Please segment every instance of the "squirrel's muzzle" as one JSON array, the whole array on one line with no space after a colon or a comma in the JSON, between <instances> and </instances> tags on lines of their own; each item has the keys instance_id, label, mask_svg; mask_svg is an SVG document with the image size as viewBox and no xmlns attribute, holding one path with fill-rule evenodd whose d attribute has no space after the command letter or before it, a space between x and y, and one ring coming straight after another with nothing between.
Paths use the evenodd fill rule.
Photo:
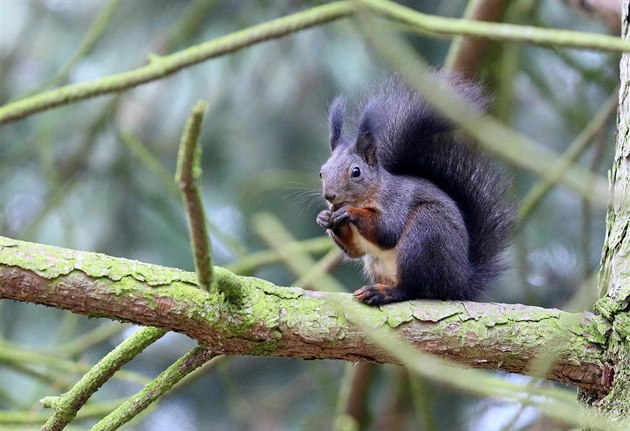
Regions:
<instances>
[{"instance_id":1,"label":"squirrel's muzzle","mask_svg":"<svg viewBox=\"0 0 630 431\"><path fill-rule=\"evenodd\" d=\"M329 192L324 192L324 199L331 204L334 204L334 202L337 196L335 193Z\"/></svg>"}]
</instances>

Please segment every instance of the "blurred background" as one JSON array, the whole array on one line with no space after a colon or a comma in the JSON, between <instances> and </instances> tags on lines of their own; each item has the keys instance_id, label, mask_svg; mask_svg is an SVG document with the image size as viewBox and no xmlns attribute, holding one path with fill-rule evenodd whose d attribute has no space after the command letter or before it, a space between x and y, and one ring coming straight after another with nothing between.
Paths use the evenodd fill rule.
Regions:
<instances>
[{"instance_id":1,"label":"blurred background","mask_svg":"<svg viewBox=\"0 0 630 431\"><path fill-rule=\"evenodd\" d=\"M300 240L323 235L314 218L325 205L319 195L318 169L328 156L327 105L337 93L356 95L393 72L364 42L353 20L342 20L203 63L123 93L83 101L0 126L0 235L193 270L184 210L172 181L183 122L199 98L210 104L203 127L203 191L207 214L214 227L212 235L215 264L226 265L264 247L250 226L253 214L271 211ZM149 53L164 55L314 5L317 1L193 0L110 1L0 0L0 105L46 89L121 72L146 64ZM146 430L317 430L331 428L344 362L235 357L214 364L125 429ZM619 55L489 42L476 74L495 99L490 112L501 122L561 154L617 90ZM510 270L488 293L488 301L588 310L596 293L591 279L597 270L604 234L605 211L564 188L556 186L522 222L509 253ZM0 412L22 410L47 415L37 400L67 390L83 372L134 330L131 326L33 305L0 300ZM383 366L374 375L369 395L370 429L450 430L559 429L560 425L548 425L535 411L497 401L476 399L430 382L401 378L397 367ZM170 333L124 368L129 372L105 385L94 397L97 406L126 398L195 345L186 337ZM618 30L557 0L508 1L502 20L513 23L612 34ZM577 162L605 176L613 156L614 119L612 115ZM422 58L437 68L443 64L452 38L436 38L405 34ZM449 17L462 17L465 0L403 2L418 11ZM514 179L513 197L521 201L539 178L509 163L506 167ZM260 267L254 274L280 285L290 285L296 280L281 265ZM363 283L361 274L353 264L343 264L333 271L350 290ZM419 392L420 407L411 407L410 389ZM103 22L100 32L93 29L99 16Z\"/></svg>"}]
</instances>

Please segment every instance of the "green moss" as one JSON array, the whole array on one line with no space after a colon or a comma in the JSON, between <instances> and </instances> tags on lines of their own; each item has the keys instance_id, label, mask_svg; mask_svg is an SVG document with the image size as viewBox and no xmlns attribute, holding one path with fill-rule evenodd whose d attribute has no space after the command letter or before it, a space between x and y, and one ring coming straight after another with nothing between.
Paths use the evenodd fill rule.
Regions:
<instances>
[{"instance_id":1,"label":"green moss","mask_svg":"<svg viewBox=\"0 0 630 431\"><path fill-rule=\"evenodd\" d=\"M613 319L615 314L621 310L622 306L619 302L609 297L603 297L595 302L593 309L604 317L609 320Z\"/></svg>"},{"instance_id":2,"label":"green moss","mask_svg":"<svg viewBox=\"0 0 630 431\"><path fill-rule=\"evenodd\" d=\"M627 339L630 335L630 315L627 313L621 313L617 314L613 324L613 328L616 333L619 334L622 339Z\"/></svg>"},{"instance_id":3,"label":"green moss","mask_svg":"<svg viewBox=\"0 0 630 431\"><path fill-rule=\"evenodd\" d=\"M252 349L251 354L255 356L266 356L275 352L278 348L280 343L274 336L274 339L261 342L256 344ZM281 334L278 336L281 337Z\"/></svg>"}]
</instances>

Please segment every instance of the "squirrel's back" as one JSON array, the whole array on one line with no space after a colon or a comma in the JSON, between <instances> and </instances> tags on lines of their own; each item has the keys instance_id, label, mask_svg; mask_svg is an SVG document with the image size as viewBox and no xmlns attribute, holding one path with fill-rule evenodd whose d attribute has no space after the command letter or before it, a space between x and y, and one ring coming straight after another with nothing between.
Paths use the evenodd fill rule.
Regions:
<instances>
[{"instance_id":1,"label":"squirrel's back","mask_svg":"<svg viewBox=\"0 0 630 431\"><path fill-rule=\"evenodd\" d=\"M429 180L455 201L465 222L469 237L469 259L474 273L464 299L472 299L505 268L502 258L515 222L515 206L506 199L506 193L510 183L504 176L500 166L482 154L467 140L454 133L454 126L437 113L418 93L412 90L397 77L388 81L366 101L358 123L359 133L371 133L377 145L377 157L384 168L393 175L417 176ZM486 101L478 85L454 77L436 74L436 79L454 87L458 94L481 110L485 109Z\"/></svg>"}]
</instances>

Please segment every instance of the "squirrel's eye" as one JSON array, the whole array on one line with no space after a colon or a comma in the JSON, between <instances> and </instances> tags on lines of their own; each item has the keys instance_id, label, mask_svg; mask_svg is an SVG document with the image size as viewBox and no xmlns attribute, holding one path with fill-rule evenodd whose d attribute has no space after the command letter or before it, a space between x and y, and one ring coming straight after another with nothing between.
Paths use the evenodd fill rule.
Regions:
<instances>
[{"instance_id":1,"label":"squirrel's eye","mask_svg":"<svg viewBox=\"0 0 630 431\"><path fill-rule=\"evenodd\" d=\"M322 177L322 173L320 170L319 174L320 180Z\"/></svg>"},{"instance_id":2,"label":"squirrel's eye","mask_svg":"<svg viewBox=\"0 0 630 431\"><path fill-rule=\"evenodd\" d=\"M351 173L351 177L355 178L360 176L361 174L361 169L357 166L356 166L352 168Z\"/></svg>"}]
</instances>

